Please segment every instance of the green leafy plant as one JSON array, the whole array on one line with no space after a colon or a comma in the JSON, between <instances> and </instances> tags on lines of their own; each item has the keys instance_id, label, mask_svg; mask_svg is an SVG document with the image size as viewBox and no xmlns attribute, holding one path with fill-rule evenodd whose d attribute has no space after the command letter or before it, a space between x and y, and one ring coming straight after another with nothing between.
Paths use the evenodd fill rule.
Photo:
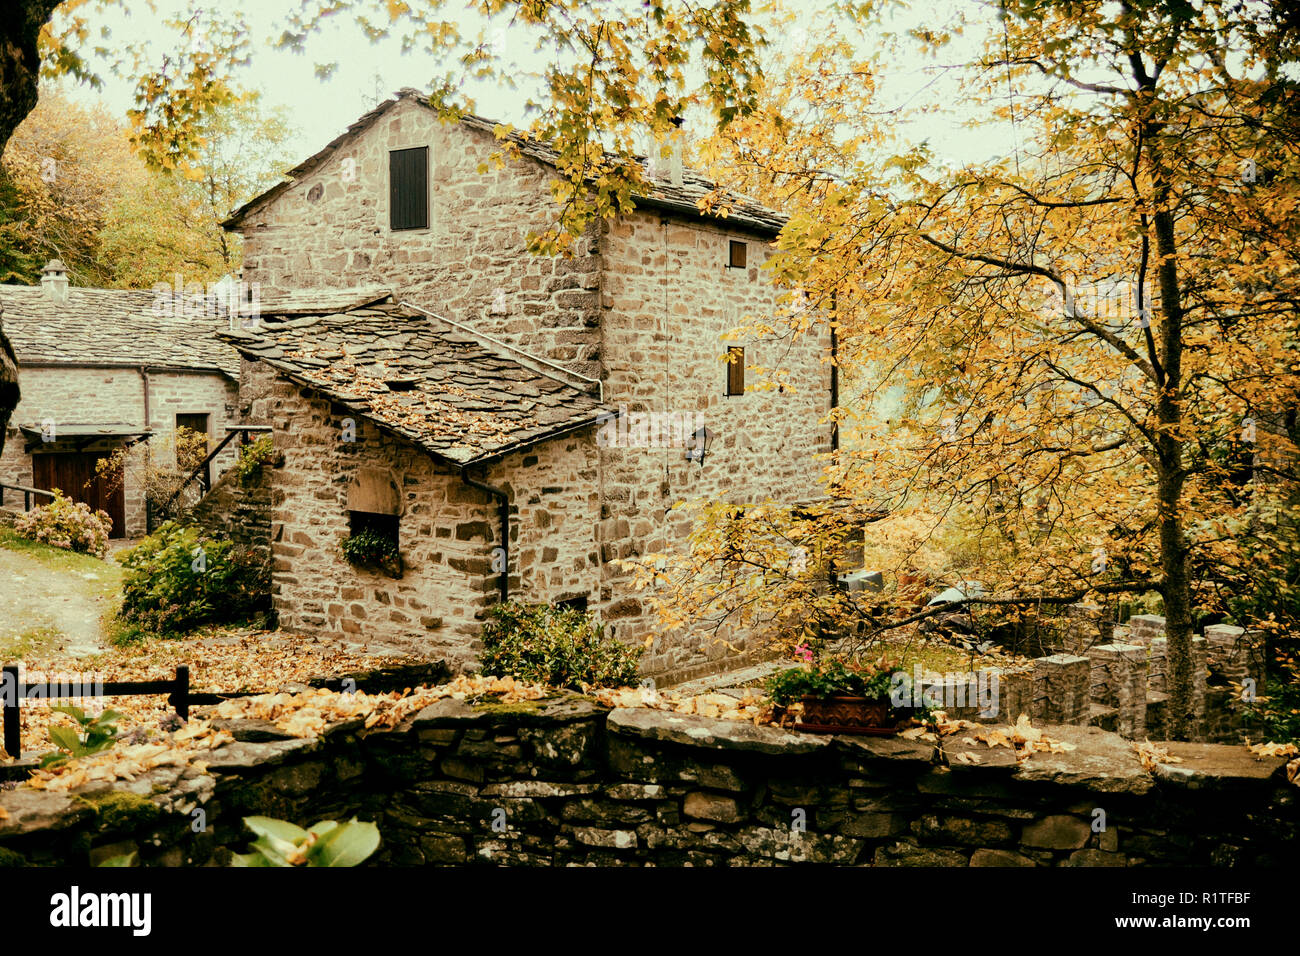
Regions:
<instances>
[{"instance_id":1,"label":"green leafy plant","mask_svg":"<svg viewBox=\"0 0 1300 956\"><path fill-rule=\"evenodd\" d=\"M269 606L270 568L266 559L227 540L211 538L194 526L182 527L170 521L118 559L126 569L123 581L123 603L118 618L124 623L160 633L183 633L205 623L240 621Z\"/></svg>"},{"instance_id":2,"label":"green leafy plant","mask_svg":"<svg viewBox=\"0 0 1300 956\"><path fill-rule=\"evenodd\" d=\"M1243 713L1243 720L1246 724L1260 729L1259 737L1264 742L1285 743L1292 742L1300 744L1300 680L1288 682L1280 681L1267 683L1263 689L1266 693L1247 705Z\"/></svg>"},{"instance_id":3,"label":"green leafy plant","mask_svg":"<svg viewBox=\"0 0 1300 956\"><path fill-rule=\"evenodd\" d=\"M806 696L813 697L849 696L873 699L889 697L894 671L886 664L858 668L835 657L802 666L793 667L773 674L767 680L766 689L769 697L775 704L786 705Z\"/></svg>"},{"instance_id":4,"label":"green leafy plant","mask_svg":"<svg viewBox=\"0 0 1300 956\"><path fill-rule=\"evenodd\" d=\"M54 546L103 558L108 553L108 539L112 524L110 516L103 510L94 511L85 503L75 502L64 496L59 489L53 489L54 499L49 503L19 515L14 524L15 532L25 538Z\"/></svg>"},{"instance_id":5,"label":"green leafy plant","mask_svg":"<svg viewBox=\"0 0 1300 956\"><path fill-rule=\"evenodd\" d=\"M482 657L484 674L491 676L513 676L521 680L577 689L594 686L616 687L634 685L643 648L628 646L605 634L603 623L594 615L576 608L506 602L490 609L481 635L485 649Z\"/></svg>"},{"instance_id":6,"label":"green leafy plant","mask_svg":"<svg viewBox=\"0 0 1300 956\"><path fill-rule=\"evenodd\" d=\"M272 435L266 435L240 448L238 459L232 469L241 483L246 485L255 479L260 473L262 466L272 460L275 452Z\"/></svg>"},{"instance_id":7,"label":"green leafy plant","mask_svg":"<svg viewBox=\"0 0 1300 956\"><path fill-rule=\"evenodd\" d=\"M366 529L345 537L342 542L342 549L345 559L354 566L377 568L394 575L400 574L400 554L396 542L390 537L371 529Z\"/></svg>"},{"instance_id":8,"label":"green leafy plant","mask_svg":"<svg viewBox=\"0 0 1300 956\"><path fill-rule=\"evenodd\" d=\"M380 840L379 830L374 823L362 822L355 819L341 824L331 820L321 821L306 830L290 822L262 816L244 817L244 824L259 837L251 845L252 853L235 854L233 866L271 867L275 866L344 867L356 866L368 858L378 847Z\"/></svg>"},{"instance_id":9,"label":"green leafy plant","mask_svg":"<svg viewBox=\"0 0 1300 956\"><path fill-rule=\"evenodd\" d=\"M63 726L53 725L49 727L50 740L60 749L44 756L39 764L42 768L103 751L115 744L118 731L115 723L124 715L112 710L106 710L93 717L74 706L53 706L52 710L69 715L78 723L79 730Z\"/></svg>"}]
</instances>

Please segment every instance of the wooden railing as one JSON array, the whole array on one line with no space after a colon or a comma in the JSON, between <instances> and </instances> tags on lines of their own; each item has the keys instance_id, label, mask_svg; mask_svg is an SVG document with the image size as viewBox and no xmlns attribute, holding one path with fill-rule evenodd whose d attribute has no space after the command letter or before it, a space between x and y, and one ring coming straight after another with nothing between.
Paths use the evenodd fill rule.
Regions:
<instances>
[{"instance_id":1,"label":"wooden railing","mask_svg":"<svg viewBox=\"0 0 1300 956\"><path fill-rule=\"evenodd\" d=\"M33 496L43 496L48 498L52 501L56 497L52 491L14 484L0 482L0 507L5 507L5 491L16 492L23 495L24 511L30 511L32 507Z\"/></svg>"}]
</instances>

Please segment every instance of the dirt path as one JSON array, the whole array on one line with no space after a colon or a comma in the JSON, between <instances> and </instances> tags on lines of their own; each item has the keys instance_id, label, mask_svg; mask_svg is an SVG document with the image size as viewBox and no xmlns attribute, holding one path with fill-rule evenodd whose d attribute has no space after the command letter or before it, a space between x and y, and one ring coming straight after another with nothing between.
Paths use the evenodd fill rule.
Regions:
<instances>
[{"instance_id":1,"label":"dirt path","mask_svg":"<svg viewBox=\"0 0 1300 956\"><path fill-rule=\"evenodd\" d=\"M73 655L94 654L105 648L100 621L110 607L120 573L116 565L86 559L86 566L53 567L30 554L0 548L0 655L7 659L39 650L46 652L61 651Z\"/></svg>"}]
</instances>

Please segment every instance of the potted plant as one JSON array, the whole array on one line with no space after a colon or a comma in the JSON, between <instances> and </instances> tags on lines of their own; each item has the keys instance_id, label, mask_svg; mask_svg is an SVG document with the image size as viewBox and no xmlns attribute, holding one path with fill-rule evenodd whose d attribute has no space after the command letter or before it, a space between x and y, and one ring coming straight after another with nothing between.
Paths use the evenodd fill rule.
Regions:
<instances>
[{"instance_id":1,"label":"potted plant","mask_svg":"<svg viewBox=\"0 0 1300 956\"><path fill-rule=\"evenodd\" d=\"M365 529L343 538L342 551L347 561L357 567L379 570L393 578L401 578L403 570L402 560L396 543L389 537L373 530Z\"/></svg>"},{"instance_id":2,"label":"potted plant","mask_svg":"<svg viewBox=\"0 0 1300 956\"><path fill-rule=\"evenodd\" d=\"M820 733L862 734L888 736L896 733L900 725L910 719L924 716L918 708L894 705L890 692L895 688L894 668L883 660L873 665L859 666L834 658L813 662L805 656L805 663L775 673L768 679L766 691L781 715L796 717L795 729ZM910 700L910 692L899 696Z\"/></svg>"}]
</instances>

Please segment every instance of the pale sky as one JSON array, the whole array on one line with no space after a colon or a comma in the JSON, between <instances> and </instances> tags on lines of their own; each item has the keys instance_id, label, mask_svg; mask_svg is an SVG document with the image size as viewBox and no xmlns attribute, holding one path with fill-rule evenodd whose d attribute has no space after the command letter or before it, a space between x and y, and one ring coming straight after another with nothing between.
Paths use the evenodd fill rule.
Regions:
<instances>
[{"instance_id":1,"label":"pale sky","mask_svg":"<svg viewBox=\"0 0 1300 956\"><path fill-rule=\"evenodd\" d=\"M238 77L244 86L261 90L265 105L286 107L296 131L288 152L297 160L314 153L380 99L405 86L428 89L431 78L448 68L425 54L402 54L398 38L370 43L348 17L341 16L309 39L304 55L270 49L269 39L281 34L283 14L297 5L295 0L224 0L216 7L225 17L237 12L248 23L253 43L253 62ZM880 108L931 104L939 110L897 130L905 143L929 139L936 156L960 164L1007 155L1013 150L1011 130L999 127L971 131L960 126L969 117L956 106L963 99L955 78L935 69L933 61L915 55L891 57L881 77ZM156 14L145 4L130 3L130 12L116 4L101 12L89 11L91 26L108 25L116 48L127 38L148 44L152 56L160 56L178 40L176 32L161 22L170 16L188 16L205 7L196 0L155 0ZM524 94L477 82L470 87L480 114L523 125ZM887 15L886 30L916 25L939 26L958 9L979 12L976 3L942 0ZM104 89L70 88L75 99L102 103L119 116L131 106L132 83L129 78L104 74ZM506 54L532 69L544 64L527 40L514 31L494 34L507 45ZM463 35L476 36L485 23L474 13L464 12L459 15ZM338 63L337 71L327 80L318 79L313 68L317 63ZM972 55L975 46L964 41L951 52L953 57ZM797 31L776 34L777 41L786 45L798 41ZM824 0L805 0L797 6L801 15ZM453 5L445 16L455 18Z\"/></svg>"}]
</instances>

